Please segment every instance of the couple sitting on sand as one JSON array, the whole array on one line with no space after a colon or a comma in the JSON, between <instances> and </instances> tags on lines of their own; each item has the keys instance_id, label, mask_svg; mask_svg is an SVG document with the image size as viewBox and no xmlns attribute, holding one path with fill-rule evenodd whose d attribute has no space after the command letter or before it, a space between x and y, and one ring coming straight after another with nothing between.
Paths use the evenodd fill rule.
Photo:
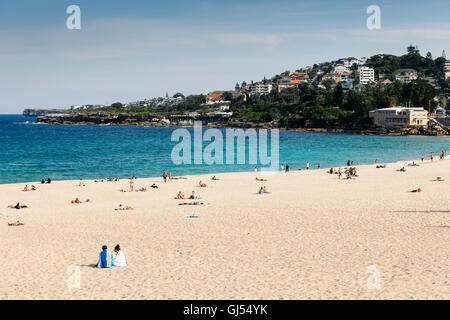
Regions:
<instances>
[{"instance_id":1,"label":"couple sitting on sand","mask_svg":"<svg viewBox=\"0 0 450 320\"><path fill-rule=\"evenodd\" d=\"M263 187L262 186L258 192L260 194L269 194L272 192L268 192L266 188L266 186Z\"/></svg>"},{"instance_id":2,"label":"couple sitting on sand","mask_svg":"<svg viewBox=\"0 0 450 320\"><path fill-rule=\"evenodd\" d=\"M176 199L185 199L185 196L184 195L180 190L176 197ZM187 199L199 199L199 198L195 196L195 192L193 190L192 193L190 197Z\"/></svg>"},{"instance_id":3,"label":"couple sitting on sand","mask_svg":"<svg viewBox=\"0 0 450 320\"><path fill-rule=\"evenodd\" d=\"M29 191L36 191L36 187L33 185L32 184L31 189L27 186L29 185L25 185L24 189L22 190L26 192Z\"/></svg>"},{"instance_id":4,"label":"couple sitting on sand","mask_svg":"<svg viewBox=\"0 0 450 320\"><path fill-rule=\"evenodd\" d=\"M128 264L124 254L122 252L119 244L117 244L114 249L116 256L114 257L112 253L107 250L107 246L105 245L102 246L102 250L99 255L99 259L97 264L97 268L101 268L122 267L126 267Z\"/></svg>"}]
</instances>

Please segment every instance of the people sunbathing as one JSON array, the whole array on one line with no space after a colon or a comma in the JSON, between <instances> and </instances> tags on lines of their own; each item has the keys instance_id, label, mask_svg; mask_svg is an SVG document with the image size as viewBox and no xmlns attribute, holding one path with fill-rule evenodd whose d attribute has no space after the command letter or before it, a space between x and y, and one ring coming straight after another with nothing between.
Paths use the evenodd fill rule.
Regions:
<instances>
[{"instance_id":1,"label":"people sunbathing","mask_svg":"<svg viewBox=\"0 0 450 320\"><path fill-rule=\"evenodd\" d=\"M176 199L185 199L185 196L184 195L180 190L178 194L177 193Z\"/></svg>"},{"instance_id":2,"label":"people sunbathing","mask_svg":"<svg viewBox=\"0 0 450 320\"><path fill-rule=\"evenodd\" d=\"M256 181L269 181L267 179L261 178L256 177L256 179L255 177Z\"/></svg>"},{"instance_id":3,"label":"people sunbathing","mask_svg":"<svg viewBox=\"0 0 450 320\"><path fill-rule=\"evenodd\" d=\"M19 201L15 206L13 205L8 205L8 208L19 209L28 208L28 206L26 205L20 205Z\"/></svg>"},{"instance_id":4,"label":"people sunbathing","mask_svg":"<svg viewBox=\"0 0 450 320\"><path fill-rule=\"evenodd\" d=\"M18 220L16 222L10 223L8 221L8 226L20 226L25 225Z\"/></svg>"},{"instance_id":5,"label":"people sunbathing","mask_svg":"<svg viewBox=\"0 0 450 320\"><path fill-rule=\"evenodd\" d=\"M376 168L386 168L386 164L382 164L384 165L377 165Z\"/></svg>"},{"instance_id":6,"label":"people sunbathing","mask_svg":"<svg viewBox=\"0 0 450 320\"><path fill-rule=\"evenodd\" d=\"M402 172L406 172L406 170L403 166L402 168L397 170L397 171Z\"/></svg>"},{"instance_id":7,"label":"people sunbathing","mask_svg":"<svg viewBox=\"0 0 450 320\"><path fill-rule=\"evenodd\" d=\"M147 189L143 187L138 190L138 191L142 192L146 192L147 190Z\"/></svg>"},{"instance_id":8,"label":"people sunbathing","mask_svg":"<svg viewBox=\"0 0 450 320\"><path fill-rule=\"evenodd\" d=\"M71 201L72 204L80 204L84 202L80 201L78 197L76 199ZM90 202L90 199L85 200L87 201L83 201L86 203Z\"/></svg>"},{"instance_id":9,"label":"people sunbathing","mask_svg":"<svg viewBox=\"0 0 450 320\"><path fill-rule=\"evenodd\" d=\"M154 182L151 186L151 188L158 189L158 187Z\"/></svg>"},{"instance_id":10,"label":"people sunbathing","mask_svg":"<svg viewBox=\"0 0 450 320\"><path fill-rule=\"evenodd\" d=\"M36 188L33 184L31 187L31 191L36 191Z\"/></svg>"},{"instance_id":11,"label":"people sunbathing","mask_svg":"<svg viewBox=\"0 0 450 320\"><path fill-rule=\"evenodd\" d=\"M418 189L414 189L409 192L413 192L411 193L421 192L422 191L420 187Z\"/></svg>"},{"instance_id":12,"label":"people sunbathing","mask_svg":"<svg viewBox=\"0 0 450 320\"><path fill-rule=\"evenodd\" d=\"M205 203L201 202L192 202L190 203L186 202L182 202L184 203L179 203L179 205L202 205Z\"/></svg>"},{"instance_id":13,"label":"people sunbathing","mask_svg":"<svg viewBox=\"0 0 450 320\"><path fill-rule=\"evenodd\" d=\"M202 187L207 187L207 185L200 180L199 182L199 186Z\"/></svg>"},{"instance_id":14,"label":"people sunbathing","mask_svg":"<svg viewBox=\"0 0 450 320\"><path fill-rule=\"evenodd\" d=\"M211 180L216 180L214 181L220 180L214 175Z\"/></svg>"},{"instance_id":15,"label":"people sunbathing","mask_svg":"<svg viewBox=\"0 0 450 320\"><path fill-rule=\"evenodd\" d=\"M114 210L119 211L130 210L134 210L134 208L130 206L125 206L125 207L120 204L118 208Z\"/></svg>"},{"instance_id":16,"label":"people sunbathing","mask_svg":"<svg viewBox=\"0 0 450 320\"><path fill-rule=\"evenodd\" d=\"M85 185L82 179L80 179L79 184L80 187L85 186Z\"/></svg>"},{"instance_id":17,"label":"people sunbathing","mask_svg":"<svg viewBox=\"0 0 450 320\"><path fill-rule=\"evenodd\" d=\"M196 195L195 197L195 193L193 190L192 193L190 197L188 198L191 199L197 199Z\"/></svg>"},{"instance_id":18,"label":"people sunbathing","mask_svg":"<svg viewBox=\"0 0 450 320\"><path fill-rule=\"evenodd\" d=\"M258 192L260 194L269 194L272 192L268 192L265 185L264 187L263 185L263 188L262 186Z\"/></svg>"}]
</instances>

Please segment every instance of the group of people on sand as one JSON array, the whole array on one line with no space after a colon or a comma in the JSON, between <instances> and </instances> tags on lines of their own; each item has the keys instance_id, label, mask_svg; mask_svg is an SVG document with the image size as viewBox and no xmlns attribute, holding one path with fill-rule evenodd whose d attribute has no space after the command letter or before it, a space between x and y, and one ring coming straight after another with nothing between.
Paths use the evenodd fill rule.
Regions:
<instances>
[{"instance_id":1,"label":"group of people on sand","mask_svg":"<svg viewBox=\"0 0 450 320\"><path fill-rule=\"evenodd\" d=\"M8 208L17 209L29 208L28 207L27 205L21 205L19 201L16 205L8 205Z\"/></svg>"},{"instance_id":2,"label":"group of people on sand","mask_svg":"<svg viewBox=\"0 0 450 320\"><path fill-rule=\"evenodd\" d=\"M28 186L29 185L25 185L24 189L23 190L24 192L31 191L36 191L36 188L33 184L30 189Z\"/></svg>"},{"instance_id":3,"label":"group of people on sand","mask_svg":"<svg viewBox=\"0 0 450 320\"><path fill-rule=\"evenodd\" d=\"M357 170L357 168L355 167L348 167L350 168L345 168L345 171L342 170L342 168L340 168L337 170L333 169L335 168L330 168L327 172L330 174L336 174L338 175L338 179L348 180L353 178L358 177ZM345 174L344 178L341 177Z\"/></svg>"},{"instance_id":4,"label":"group of people on sand","mask_svg":"<svg viewBox=\"0 0 450 320\"><path fill-rule=\"evenodd\" d=\"M104 178L106 179L94 180L94 182L116 182L121 181L117 178Z\"/></svg>"},{"instance_id":5,"label":"group of people on sand","mask_svg":"<svg viewBox=\"0 0 450 320\"><path fill-rule=\"evenodd\" d=\"M130 206L126 205L128 206L124 206L121 204L119 204L119 207L114 210L119 211L123 211L134 210L134 208Z\"/></svg>"},{"instance_id":6,"label":"group of people on sand","mask_svg":"<svg viewBox=\"0 0 450 320\"><path fill-rule=\"evenodd\" d=\"M188 179L185 177L181 177L183 176L177 177L172 176L171 172L166 173L168 172L165 170L163 170L163 181L166 182L171 180L175 180Z\"/></svg>"},{"instance_id":7,"label":"group of people on sand","mask_svg":"<svg viewBox=\"0 0 450 320\"><path fill-rule=\"evenodd\" d=\"M77 197L76 199L72 200L71 199L71 204L79 204L83 203L83 201L82 201ZM88 199L84 201L84 203L86 203L90 202L90 199Z\"/></svg>"},{"instance_id":8,"label":"group of people on sand","mask_svg":"<svg viewBox=\"0 0 450 320\"><path fill-rule=\"evenodd\" d=\"M187 198L185 196L180 190L175 198L178 199L201 199L195 195L195 191L192 191L191 195Z\"/></svg>"},{"instance_id":9,"label":"group of people on sand","mask_svg":"<svg viewBox=\"0 0 450 320\"><path fill-rule=\"evenodd\" d=\"M258 194L269 194L272 193L268 191L266 187L267 186L263 186L259 189Z\"/></svg>"},{"instance_id":10,"label":"group of people on sand","mask_svg":"<svg viewBox=\"0 0 450 320\"><path fill-rule=\"evenodd\" d=\"M51 183L51 179L49 178L48 177L47 182L44 178L41 180L41 184L47 184L45 183L50 184Z\"/></svg>"},{"instance_id":11,"label":"group of people on sand","mask_svg":"<svg viewBox=\"0 0 450 320\"><path fill-rule=\"evenodd\" d=\"M115 256L108 250L106 245L102 245L102 250L99 255L99 257L96 268L105 268L120 267L124 267L128 266L128 263L124 254L121 249L120 245L118 244L114 247L114 251L116 255Z\"/></svg>"}]
</instances>

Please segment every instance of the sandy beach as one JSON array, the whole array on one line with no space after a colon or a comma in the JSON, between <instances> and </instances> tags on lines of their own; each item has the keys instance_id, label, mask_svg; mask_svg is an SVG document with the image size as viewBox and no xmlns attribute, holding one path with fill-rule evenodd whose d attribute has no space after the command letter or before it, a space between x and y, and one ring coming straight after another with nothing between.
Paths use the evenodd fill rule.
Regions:
<instances>
[{"instance_id":1,"label":"sandy beach","mask_svg":"<svg viewBox=\"0 0 450 320\"><path fill-rule=\"evenodd\" d=\"M187 180L173 180L164 184L162 178L136 179L135 188L146 187L148 192L119 192L120 188L129 191L129 180L114 182L85 181L86 186L80 187L78 181L57 181L43 185L35 181L36 191L22 192L25 183L0 186L0 240L1 260L0 299L450 299L450 160L437 160L410 167L403 163L389 164L383 170L371 165L358 166L358 178L350 180L340 180L325 169L263 175L259 173L230 173L216 174L220 181L211 181L213 175L187 176ZM102 244L111 249L120 243L130 265L125 268L95 269ZM180 190L187 196L194 190L205 204L201 206L180 206L179 202L193 202L173 199ZM67 282L75 270L80 270L80 288L69 288ZM380 285L377 289L367 285L374 269L379 270ZM20 210L6 208L18 202L30 206ZM115 211L119 204L133 206L133 211ZM265 185L272 194L257 195L258 188ZM19 219L25 225L11 227L6 224ZM88 203L70 204L77 197L81 200L91 199ZM206 188L198 187L199 179L208 184ZM256 182L255 176L266 178L267 182ZM407 192L418 187L423 190L419 193ZM440 175L445 181L432 181ZM407 172L397 172L404 165ZM149 188L155 182L159 189Z\"/></svg>"}]
</instances>

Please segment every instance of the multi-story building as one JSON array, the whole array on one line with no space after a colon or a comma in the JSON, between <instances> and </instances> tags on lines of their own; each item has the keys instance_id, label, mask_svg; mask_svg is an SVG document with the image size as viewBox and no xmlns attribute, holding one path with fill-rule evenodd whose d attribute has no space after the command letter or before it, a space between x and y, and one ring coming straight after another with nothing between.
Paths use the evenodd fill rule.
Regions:
<instances>
[{"instance_id":1,"label":"multi-story building","mask_svg":"<svg viewBox=\"0 0 450 320\"><path fill-rule=\"evenodd\" d=\"M251 85L251 92L254 94L258 93L259 94L263 95L268 94L271 92L273 87L271 83L267 83L265 84L261 82L257 83L255 83Z\"/></svg>"},{"instance_id":2,"label":"multi-story building","mask_svg":"<svg viewBox=\"0 0 450 320\"><path fill-rule=\"evenodd\" d=\"M395 80L405 83L409 83L412 81L417 79L418 78L418 74L416 70L412 69L400 69L395 72Z\"/></svg>"},{"instance_id":3,"label":"multi-story building","mask_svg":"<svg viewBox=\"0 0 450 320\"><path fill-rule=\"evenodd\" d=\"M358 74L360 83L364 85L366 85L370 83L375 81L375 72L373 68L363 66L358 69Z\"/></svg>"},{"instance_id":4,"label":"multi-story building","mask_svg":"<svg viewBox=\"0 0 450 320\"><path fill-rule=\"evenodd\" d=\"M381 127L388 128L396 128L419 127L426 127L428 124L428 112L423 108L409 108L398 106L394 107L380 109L377 109L369 112L369 117L372 118L374 124Z\"/></svg>"},{"instance_id":5,"label":"multi-story building","mask_svg":"<svg viewBox=\"0 0 450 320\"><path fill-rule=\"evenodd\" d=\"M446 80L450 79L450 60L447 60L444 65L444 72L445 80Z\"/></svg>"}]
</instances>

